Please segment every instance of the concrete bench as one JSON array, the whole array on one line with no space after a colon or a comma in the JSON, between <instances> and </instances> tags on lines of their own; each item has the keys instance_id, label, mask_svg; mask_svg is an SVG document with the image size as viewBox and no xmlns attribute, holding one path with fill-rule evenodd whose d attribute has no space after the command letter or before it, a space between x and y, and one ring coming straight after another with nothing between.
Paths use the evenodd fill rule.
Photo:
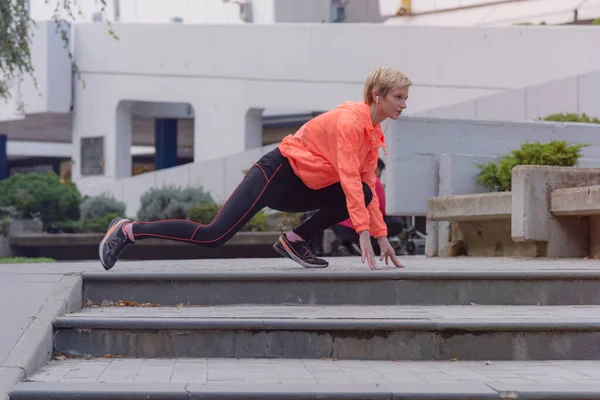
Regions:
<instances>
[{"instance_id":1,"label":"concrete bench","mask_svg":"<svg viewBox=\"0 0 600 400\"><path fill-rule=\"evenodd\" d=\"M426 251L427 256L454 256L459 255L482 256L576 257L595 257L600 255L600 168L587 168L536 166L518 166L512 170L512 192L433 197L428 200L428 223L434 224L440 221L451 221L451 239L436 255L432 250L433 242Z\"/></svg>"}]
</instances>

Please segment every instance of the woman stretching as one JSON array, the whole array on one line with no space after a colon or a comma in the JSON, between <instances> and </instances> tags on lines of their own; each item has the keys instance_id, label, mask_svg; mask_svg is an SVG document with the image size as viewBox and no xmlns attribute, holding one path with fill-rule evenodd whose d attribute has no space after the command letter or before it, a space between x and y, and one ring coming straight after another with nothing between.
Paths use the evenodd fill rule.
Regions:
<instances>
[{"instance_id":1,"label":"woman stretching","mask_svg":"<svg viewBox=\"0 0 600 400\"><path fill-rule=\"evenodd\" d=\"M350 218L359 236L362 263L366 260L370 269L379 269L376 263L370 237L376 237L380 248L381 260L390 258L396 267L402 267L387 238L387 229L375 194L376 170L380 147L386 146L380 123L387 118L397 119L405 108L411 81L401 72L392 68L378 68L369 74L364 87L364 102L344 102L335 108L310 120L293 135L287 136L276 149L266 154L254 164L209 225L178 219L147 222L140 222L119 218L112 221L99 247L100 260L106 271L113 267L123 250L137 241L149 238L158 238L182 241L213 247L222 245L235 235L258 211L266 207L283 212L297 213L318 210L311 218L292 231L282 234L273 247L277 252L307 268L326 268L329 262L318 258L310 249L310 239L325 229Z\"/></svg>"}]
</instances>

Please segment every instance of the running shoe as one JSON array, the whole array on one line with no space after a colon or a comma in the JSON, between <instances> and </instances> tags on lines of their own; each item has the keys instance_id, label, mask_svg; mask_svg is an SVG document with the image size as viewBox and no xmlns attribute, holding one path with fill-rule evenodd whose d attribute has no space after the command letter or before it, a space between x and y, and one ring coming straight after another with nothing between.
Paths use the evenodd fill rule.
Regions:
<instances>
[{"instance_id":1,"label":"running shoe","mask_svg":"<svg viewBox=\"0 0 600 400\"><path fill-rule=\"evenodd\" d=\"M325 268L329 265L327 261L319 258L313 253L307 243L302 241L300 242L292 242L287 239L285 234L280 236L277 242L274 243L273 248L280 254L285 257L287 257L303 266L307 268Z\"/></svg>"},{"instance_id":2,"label":"running shoe","mask_svg":"<svg viewBox=\"0 0 600 400\"><path fill-rule=\"evenodd\" d=\"M104 268L108 270L114 266L120 255L125 249L133 243L122 230L124 224L132 221L128 219L119 218L113 219L109 225L108 230L99 246L99 254L100 260Z\"/></svg>"}]
</instances>

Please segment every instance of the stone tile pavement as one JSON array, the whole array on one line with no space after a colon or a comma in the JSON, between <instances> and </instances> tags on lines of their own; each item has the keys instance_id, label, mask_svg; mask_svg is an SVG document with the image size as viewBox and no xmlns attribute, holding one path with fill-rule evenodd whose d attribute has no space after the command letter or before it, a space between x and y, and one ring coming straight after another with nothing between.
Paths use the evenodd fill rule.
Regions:
<instances>
[{"instance_id":1,"label":"stone tile pavement","mask_svg":"<svg viewBox=\"0 0 600 400\"><path fill-rule=\"evenodd\" d=\"M488 321L492 320L584 321L600 321L600 305L564 306L507 306L503 305L435 306L378 305L374 306L339 305L316 306L312 305L233 305L231 306L214 306L200 307L196 306L174 307L87 307L65 315L71 318L174 318L180 319L193 318L221 318L236 319L249 318L272 319L401 319L437 321L450 320L456 321L467 320Z\"/></svg>"},{"instance_id":2,"label":"stone tile pavement","mask_svg":"<svg viewBox=\"0 0 600 400\"><path fill-rule=\"evenodd\" d=\"M105 271L98 261L56 263L52 264L0 265L0 276L15 274L23 275L38 274L69 274L87 272L95 272L111 274L138 272L291 272L304 271L308 273L315 273L313 269L306 269L290 260L279 258L271 259L226 259L184 260L134 261L127 260L119 261L111 271ZM399 258L406 268L399 269L391 265L387 266L377 259L379 265L383 271L421 272L426 271L434 272L471 271L492 271L496 272L509 271L521 272L534 271L589 271L600 272L600 260L586 259L493 258L489 257L427 258L423 256L407 256ZM359 257L333 257L328 259L330 266L320 271L329 272L359 271L376 274L381 271L369 271L368 266L361 263Z\"/></svg>"},{"instance_id":3,"label":"stone tile pavement","mask_svg":"<svg viewBox=\"0 0 600 400\"><path fill-rule=\"evenodd\" d=\"M474 383L497 384L583 384L600 384L600 361L455 361L439 362L417 361L382 361L303 359L199 359L69 359L62 361L52 361L27 380L32 382L81 383L276 383L282 384L301 383L311 384L330 383L359 383L384 384L391 383L420 384L426 383L439 384L469 384Z\"/></svg>"}]
</instances>

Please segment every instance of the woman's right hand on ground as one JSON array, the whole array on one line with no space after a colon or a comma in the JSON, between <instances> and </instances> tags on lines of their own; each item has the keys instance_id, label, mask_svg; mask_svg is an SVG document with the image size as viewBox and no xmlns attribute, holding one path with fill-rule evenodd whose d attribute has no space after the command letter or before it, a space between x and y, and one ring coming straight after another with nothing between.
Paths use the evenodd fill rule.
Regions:
<instances>
[{"instance_id":1,"label":"woman's right hand on ground","mask_svg":"<svg viewBox=\"0 0 600 400\"><path fill-rule=\"evenodd\" d=\"M370 270L374 270L373 269L377 270L381 269L376 264L374 251L371 243L369 231L367 230L359 232L359 242L361 250L361 262L364 263L366 258Z\"/></svg>"}]
</instances>

